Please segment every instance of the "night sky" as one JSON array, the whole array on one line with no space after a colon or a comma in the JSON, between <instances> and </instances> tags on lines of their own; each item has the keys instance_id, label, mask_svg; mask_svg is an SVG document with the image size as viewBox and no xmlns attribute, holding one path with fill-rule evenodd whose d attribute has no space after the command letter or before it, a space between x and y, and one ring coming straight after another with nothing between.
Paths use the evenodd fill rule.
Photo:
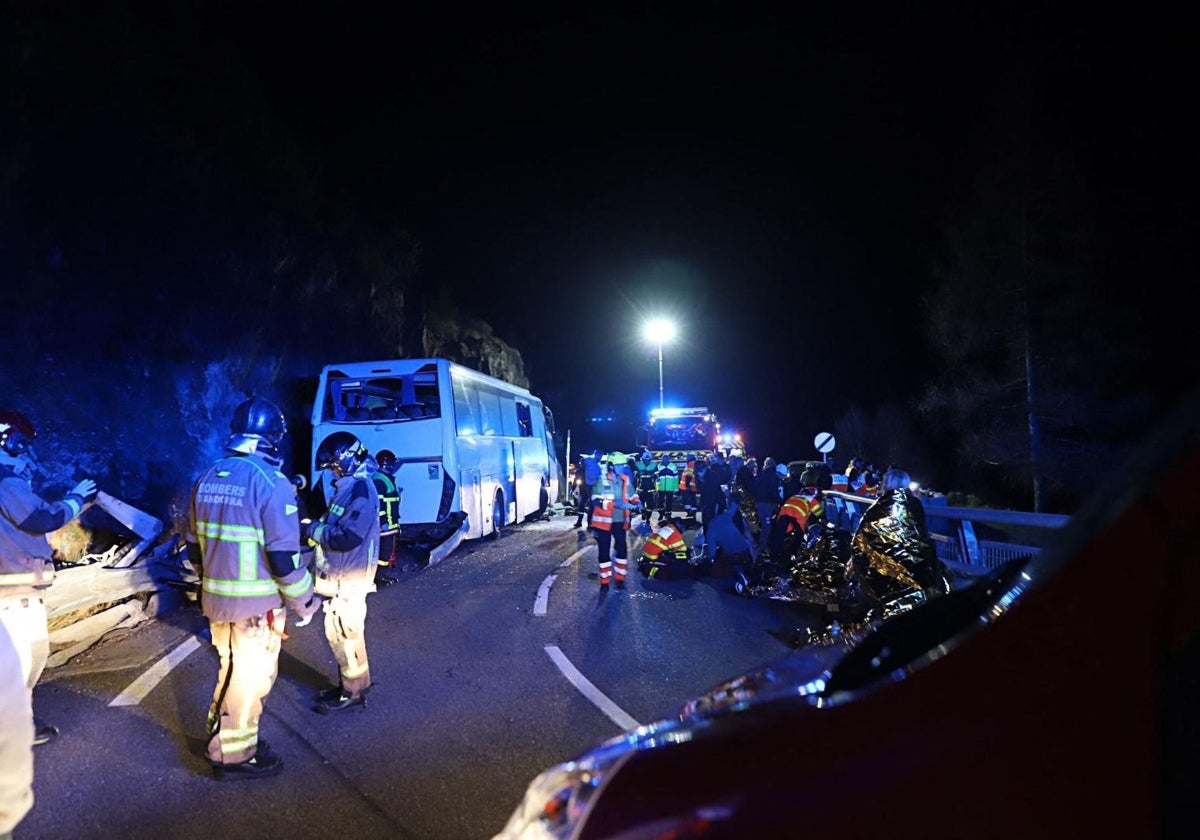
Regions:
<instances>
[{"instance_id":1,"label":"night sky","mask_svg":"<svg viewBox=\"0 0 1200 840\"><path fill-rule=\"evenodd\" d=\"M1166 23L964 4L915 12L888 4L851 9L779 4L512 5L485 11L401 11L398 4L341 4L306 13L284 4L116 3L47 6L7 27L9 68L23 67L22 48L38 44L41 85L9 112L10 128L60 165L39 169L43 190L26 189L24 206L67 241L83 219L115 213L104 248L129 252L169 247L137 230L158 211L121 205L123 170L164 155L160 144L191 143L249 197L266 188L273 163L301 160L320 181L323 198L365 216L398 219L422 246L418 284L443 287L523 353L531 383L579 438L582 419L601 407L637 414L658 404L657 350L640 338L642 321L655 315L676 318L682 336L663 351L667 403L708 405L748 434L752 451L809 458L808 441L847 409L911 404L934 365L920 313L947 225L990 156L989 139L1013 90L1030 91L1041 137L1060 146L1087 176L1101 223L1130 233L1132 251L1153 238L1131 165L1147 166L1138 149L1156 130L1158 96L1179 61L1158 40L1176 37ZM176 207L196 184L164 184ZM1112 210L1127 207L1132 226Z\"/></svg>"}]
</instances>

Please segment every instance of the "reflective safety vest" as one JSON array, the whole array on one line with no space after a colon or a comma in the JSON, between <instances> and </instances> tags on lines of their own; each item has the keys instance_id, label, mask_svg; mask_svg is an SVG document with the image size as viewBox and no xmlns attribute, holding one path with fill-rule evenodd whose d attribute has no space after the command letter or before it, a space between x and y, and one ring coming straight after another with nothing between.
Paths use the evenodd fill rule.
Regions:
<instances>
[{"instance_id":1,"label":"reflective safety vest","mask_svg":"<svg viewBox=\"0 0 1200 840\"><path fill-rule=\"evenodd\" d=\"M378 470L371 476L379 498L379 520L380 536L387 536L399 532L400 509L402 489L397 487L393 476L382 470Z\"/></svg>"},{"instance_id":2,"label":"reflective safety vest","mask_svg":"<svg viewBox=\"0 0 1200 840\"><path fill-rule=\"evenodd\" d=\"M656 480L656 489L661 492L668 492L673 493L679 490L680 482L679 475L672 469L668 466L660 470Z\"/></svg>"},{"instance_id":3,"label":"reflective safety vest","mask_svg":"<svg viewBox=\"0 0 1200 840\"><path fill-rule=\"evenodd\" d=\"M667 525L653 533L645 542L643 548L643 554L648 560L671 559L662 555L674 555L674 559L686 560L688 551L686 543L680 531L673 526Z\"/></svg>"},{"instance_id":4,"label":"reflective safety vest","mask_svg":"<svg viewBox=\"0 0 1200 840\"><path fill-rule=\"evenodd\" d=\"M658 469L657 463L652 460L638 459L635 463L637 478L637 490L651 490L655 488L655 479Z\"/></svg>"},{"instance_id":5,"label":"reflective safety vest","mask_svg":"<svg viewBox=\"0 0 1200 840\"><path fill-rule=\"evenodd\" d=\"M792 519L802 531L806 531L811 518L821 518L824 514L824 508L818 491L814 491L815 495L796 494L788 498L781 507L778 516Z\"/></svg>"},{"instance_id":6,"label":"reflective safety vest","mask_svg":"<svg viewBox=\"0 0 1200 840\"><path fill-rule=\"evenodd\" d=\"M836 491L845 492L849 492L849 478L844 474L833 474L831 477L831 489Z\"/></svg>"},{"instance_id":7,"label":"reflective safety vest","mask_svg":"<svg viewBox=\"0 0 1200 840\"><path fill-rule=\"evenodd\" d=\"M630 494L630 481L628 475L620 474L612 481L608 480L607 476L601 478L593 487L593 499L599 499L601 504L593 509L591 525L600 530L611 531L614 519L616 492L617 488L615 482L619 481L621 497L626 504L633 506L640 504L640 499L636 493ZM625 530L631 530L631 517L623 515Z\"/></svg>"},{"instance_id":8,"label":"reflective safety vest","mask_svg":"<svg viewBox=\"0 0 1200 840\"><path fill-rule=\"evenodd\" d=\"M698 483L695 474L694 463L689 461L684 469L680 471L679 478L679 490L683 492L698 492Z\"/></svg>"}]
</instances>

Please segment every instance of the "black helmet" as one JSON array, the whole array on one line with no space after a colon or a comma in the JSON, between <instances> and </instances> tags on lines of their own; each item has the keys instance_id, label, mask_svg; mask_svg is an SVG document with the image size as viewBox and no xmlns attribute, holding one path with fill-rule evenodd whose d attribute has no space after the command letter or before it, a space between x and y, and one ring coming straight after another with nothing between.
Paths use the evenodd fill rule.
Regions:
<instances>
[{"instance_id":1,"label":"black helmet","mask_svg":"<svg viewBox=\"0 0 1200 840\"><path fill-rule=\"evenodd\" d=\"M25 416L18 412L10 410L0 410L0 449L14 458L24 455L32 441L37 435L35 427Z\"/></svg>"},{"instance_id":2,"label":"black helmet","mask_svg":"<svg viewBox=\"0 0 1200 840\"><path fill-rule=\"evenodd\" d=\"M231 447L241 449L247 438L258 441L253 450L272 455L288 431L283 411L272 402L260 397L252 397L238 405L234 411L230 424L230 429L233 437L243 439L231 443Z\"/></svg>"},{"instance_id":3,"label":"black helmet","mask_svg":"<svg viewBox=\"0 0 1200 840\"><path fill-rule=\"evenodd\" d=\"M393 474L397 465L396 462L396 456L389 450L385 449L377 453L376 460L380 469L389 474Z\"/></svg>"},{"instance_id":4,"label":"black helmet","mask_svg":"<svg viewBox=\"0 0 1200 840\"><path fill-rule=\"evenodd\" d=\"M318 451L316 465L318 469L329 469L341 476L350 475L367 459L368 451L357 438L347 432L338 432L328 438Z\"/></svg>"}]
</instances>

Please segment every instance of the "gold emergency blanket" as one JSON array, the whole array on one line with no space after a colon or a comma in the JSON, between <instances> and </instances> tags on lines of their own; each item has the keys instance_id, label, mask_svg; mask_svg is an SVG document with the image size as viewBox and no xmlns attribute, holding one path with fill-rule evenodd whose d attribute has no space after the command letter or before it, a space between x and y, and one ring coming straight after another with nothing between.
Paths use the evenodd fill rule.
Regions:
<instances>
[{"instance_id":1,"label":"gold emergency blanket","mask_svg":"<svg viewBox=\"0 0 1200 840\"><path fill-rule=\"evenodd\" d=\"M946 570L937 557L927 532L922 502L908 490L891 490L876 501L863 515L852 537L838 528L826 526L799 554L786 577L777 570L776 576L745 588L745 594L826 606L827 619L837 617L841 623L832 622L824 631L808 633L808 642L837 640L844 644L852 637L846 631L856 630L874 620L885 619L908 611L932 598L951 591Z\"/></svg>"},{"instance_id":2,"label":"gold emergency blanket","mask_svg":"<svg viewBox=\"0 0 1200 840\"><path fill-rule=\"evenodd\" d=\"M752 536L757 538L761 525L756 502L749 488L735 482L731 488L731 494Z\"/></svg>"},{"instance_id":3,"label":"gold emergency blanket","mask_svg":"<svg viewBox=\"0 0 1200 840\"><path fill-rule=\"evenodd\" d=\"M911 595L919 591L929 595L945 594L949 589L946 573L928 538L923 505L919 499L908 489L895 489L887 492L869 507L863 515L851 541L851 557L847 567L847 580L860 584L865 600L884 607L884 618L892 613L887 604L896 601L896 612L908 611L914 604Z\"/></svg>"}]
</instances>

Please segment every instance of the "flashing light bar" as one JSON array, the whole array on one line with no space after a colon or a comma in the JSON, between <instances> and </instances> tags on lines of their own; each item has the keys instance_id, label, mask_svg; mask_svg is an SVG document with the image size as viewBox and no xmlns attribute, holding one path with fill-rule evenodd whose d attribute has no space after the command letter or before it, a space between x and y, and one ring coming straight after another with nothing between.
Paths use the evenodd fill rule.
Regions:
<instances>
[{"instance_id":1,"label":"flashing light bar","mask_svg":"<svg viewBox=\"0 0 1200 840\"><path fill-rule=\"evenodd\" d=\"M709 415L709 410L705 407L686 407L684 408L666 408L652 409L649 415L653 418L661 418L685 416L698 415Z\"/></svg>"}]
</instances>

